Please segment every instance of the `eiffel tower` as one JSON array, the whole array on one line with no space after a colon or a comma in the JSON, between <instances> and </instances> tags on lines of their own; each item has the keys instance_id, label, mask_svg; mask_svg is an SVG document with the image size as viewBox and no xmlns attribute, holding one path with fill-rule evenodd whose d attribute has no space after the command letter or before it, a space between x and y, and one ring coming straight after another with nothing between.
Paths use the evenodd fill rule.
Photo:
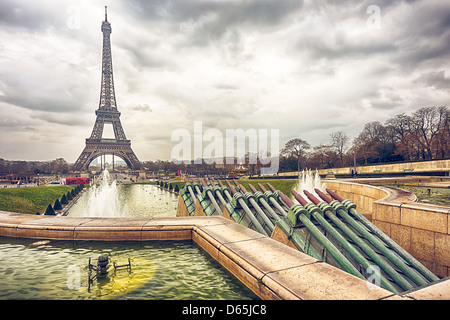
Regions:
<instances>
[{"instance_id":1,"label":"eiffel tower","mask_svg":"<svg viewBox=\"0 0 450 320\"><path fill-rule=\"evenodd\" d=\"M131 148L131 140L127 140L120 121L120 113L117 109L114 86L111 49L110 36L112 31L111 26L107 19L107 8L105 5L105 21L102 22L101 30L103 34L102 78L99 107L96 111L96 120L90 138L86 138L86 146L74 165L74 170L80 171L88 169L90 163L99 156L107 154L117 156L125 161L128 167L132 169L138 169L140 165L139 160ZM115 139L106 139L102 138L105 123L112 124Z\"/></svg>"}]
</instances>

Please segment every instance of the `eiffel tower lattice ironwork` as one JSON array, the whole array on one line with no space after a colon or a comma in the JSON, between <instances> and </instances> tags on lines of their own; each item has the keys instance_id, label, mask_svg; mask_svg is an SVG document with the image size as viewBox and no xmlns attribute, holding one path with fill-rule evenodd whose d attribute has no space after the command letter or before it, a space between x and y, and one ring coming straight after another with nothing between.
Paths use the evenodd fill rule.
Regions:
<instances>
[{"instance_id":1,"label":"eiffel tower lattice ironwork","mask_svg":"<svg viewBox=\"0 0 450 320\"><path fill-rule=\"evenodd\" d=\"M92 133L90 137L86 139L86 146L74 165L74 170L87 170L91 162L99 156L107 154L117 156L123 159L130 168L135 169L139 169L140 163L131 146L131 140L127 140L120 121L120 113L117 109L114 86L111 49L110 35L112 31L111 26L107 19L107 9L105 6L105 21L102 22L101 30L103 34L102 76L100 99L99 106L96 112L96 119ZM102 138L105 123L112 124L115 139L106 139Z\"/></svg>"}]
</instances>

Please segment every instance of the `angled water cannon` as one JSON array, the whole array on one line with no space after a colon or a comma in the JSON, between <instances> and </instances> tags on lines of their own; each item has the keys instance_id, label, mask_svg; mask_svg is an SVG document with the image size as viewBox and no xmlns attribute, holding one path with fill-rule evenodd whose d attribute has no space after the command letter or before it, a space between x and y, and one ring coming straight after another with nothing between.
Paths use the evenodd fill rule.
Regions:
<instances>
[{"instance_id":1,"label":"angled water cannon","mask_svg":"<svg viewBox=\"0 0 450 320\"><path fill-rule=\"evenodd\" d=\"M213 188L209 185L203 180L201 180L201 182L203 186L203 191L202 195L203 197L208 196L208 197L215 209L215 212L217 212L217 214L222 215L223 213L218 204L212 192Z\"/></svg>"},{"instance_id":2,"label":"angled water cannon","mask_svg":"<svg viewBox=\"0 0 450 320\"><path fill-rule=\"evenodd\" d=\"M230 188L229 189L228 184L226 185L222 184L222 183L219 179L218 181L219 185L223 193L226 197L228 200L228 202L231 202L232 200L232 196Z\"/></svg>"},{"instance_id":3,"label":"angled water cannon","mask_svg":"<svg viewBox=\"0 0 450 320\"><path fill-rule=\"evenodd\" d=\"M339 244L360 266L366 270L369 270L373 264L361 254L361 252L354 247L336 228L327 221L325 217L332 217L331 221L336 225L335 221L342 228L342 223L336 221L333 217L332 212L334 210L324 206L321 207L325 209L324 213L318 205L321 202L312 195L312 194L305 190L303 191L306 195L314 204L309 203L299 194L296 191L292 190L292 194L294 195L295 199L304 205L309 205L307 210L311 215L325 230L329 234L336 240ZM384 277L380 275L380 283L382 287L391 291L398 294L398 290ZM365 278L360 271L358 271L359 277L365 279Z\"/></svg>"},{"instance_id":4,"label":"angled water cannon","mask_svg":"<svg viewBox=\"0 0 450 320\"><path fill-rule=\"evenodd\" d=\"M270 202L279 212L283 217L286 216L287 212L286 211L280 204L277 200L278 198L278 191L269 183L267 183L268 187L272 190L266 190L264 186L262 184L258 183L258 185L260 189L264 194L264 195Z\"/></svg>"},{"instance_id":5,"label":"angled water cannon","mask_svg":"<svg viewBox=\"0 0 450 320\"><path fill-rule=\"evenodd\" d=\"M242 191L241 191L239 183L238 184L237 180L233 180L233 182L235 186L234 186L237 192L241 192L242 194Z\"/></svg>"},{"instance_id":6,"label":"angled water cannon","mask_svg":"<svg viewBox=\"0 0 450 320\"><path fill-rule=\"evenodd\" d=\"M353 225L357 230L364 234L369 234L370 240L375 238L374 243L383 253L387 250L390 251L389 256L393 255L395 259L393 260L398 262L399 268L407 274L419 285L423 285L424 283L431 283L440 279L424 266L410 254L400 246L366 218L356 210L356 204L347 199L344 199L335 192L329 189L326 189L327 193L334 199L334 201L322 192L318 193L321 198L325 201L330 201L331 206L333 202L341 203L344 209L341 206L337 212ZM408 264L413 266L416 272L409 270ZM333 205L337 208L337 204Z\"/></svg>"},{"instance_id":7,"label":"angled water cannon","mask_svg":"<svg viewBox=\"0 0 450 320\"><path fill-rule=\"evenodd\" d=\"M364 279L364 278L358 270L347 258L343 253L339 251L336 247L314 224L310 219L311 212L318 213L318 210L315 211L311 209L308 212L303 205L308 205L307 201L300 196L297 200L300 200L300 205L296 204L280 190L276 190L269 182L267 185L271 190L289 209L285 216L277 222L277 223L284 232L289 234L291 241L302 251L320 260L325 261L326 258L313 247L310 244L308 237L305 238L297 229L305 227L308 231L326 250L334 259L340 267L349 273L359 278Z\"/></svg>"},{"instance_id":8,"label":"angled water cannon","mask_svg":"<svg viewBox=\"0 0 450 320\"><path fill-rule=\"evenodd\" d=\"M364 276L359 271L339 249L334 245L316 225L312 222L311 217L312 216L316 219L322 220L320 209L314 206L312 206L301 196L293 189L291 192L296 200L300 203L300 205L296 205L285 195L279 190L278 194L281 199L290 209L287 215L288 220L296 226L303 225L327 251L344 270L353 275L364 280ZM326 225L329 231L334 231Z\"/></svg>"},{"instance_id":9,"label":"angled water cannon","mask_svg":"<svg viewBox=\"0 0 450 320\"><path fill-rule=\"evenodd\" d=\"M195 196L194 212L193 213L195 216L195 208L197 200L202 208L205 215L209 216L213 215L216 209L212 204L212 202L207 199L208 196L204 188L205 187L209 187L203 181L202 179L196 179L198 180L193 180L193 181L192 185Z\"/></svg>"},{"instance_id":10,"label":"angled water cannon","mask_svg":"<svg viewBox=\"0 0 450 320\"><path fill-rule=\"evenodd\" d=\"M322 210L325 216L329 219L348 237L353 241L355 245L361 249L366 255L390 277L394 280L395 283L401 287L405 291L415 288L408 280L389 263L386 261L386 257L379 255L375 250L378 248L375 246L373 247L366 242L340 219L336 216L336 210L327 203L326 202L322 202L309 192L304 189L304 192L310 200ZM373 242L368 239L369 243ZM387 285L385 283L381 285ZM387 286L386 289L390 289Z\"/></svg>"},{"instance_id":11,"label":"angled water cannon","mask_svg":"<svg viewBox=\"0 0 450 320\"><path fill-rule=\"evenodd\" d=\"M320 260L325 261L326 259L326 254L325 256L317 251L311 244L309 239L300 233L298 229L305 227L308 231L326 250L327 254L331 255L340 267L349 273L359 278L364 279L362 275L358 270L347 258L343 253L339 251L336 247L314 224L309 217L314 210L307 211L303 205L308 203L300 196L297 200L301 203L300 204L296 204L280 190L276 190L277 195L280 199L289 209L289 210L285 217L279 220L277 224L284 232L289 234L290 240L302 251ZM268 183L269 188L273 191L274 190L273 186ZM292 190L293 194L296 191Z\"/></svg>"},{"instance_id":12,"label":"angled water cannon","mask_svg":"<svg viewBox=\"0 0 450 320\"><path fill-rule=\"evenodd\" d=\"M272 232L275 226L274 225L272 221L268 218L266 214L261 208L257 202L254 195L250 192L247 191L244 186L238 183L240 189L246 199L252 206L256 211L270 231L270 233Z\"/></svg>"},{"instance_id":13,"label":"angled water cannon","mask_svg":"<svg viewBox=\"0 0 450 320\"><path fill-rule=\"evenodd\" d=\"M237 191L236 190L227 179L226 182L233 196L232 199L232 205L236 208L240 209L239 208L243 209L246 214L246 215L250 220L258 232L259 232L267 236L269 235L266 232L263 227L253 214L246 202L246 199L242 193Z\"/></svg>"},{"instance_id":14,"label":"angled water cannon","mask_svg":"<svg viewBox=\"0 0 450 320\"><path fill-rule=\"evenodd\" d=\"M257 201L261 203L267 211L271 215L275 222L277 222L279 219L280 221L280 216L276 213L268 203L267 201L267 197L260 191L257 190L253 185L249 184L248 185L249 187Z\"/></svg>"},{"instance_id":15,"label":"angled water cannon","mask_svg":"<svg viewBox=\"0 0 450 320\"><path fill-rule=\"evenodd\" d=\"M187 181L185 184L185 187L191 197L193 203L195 203L196 198L193 187L192 183L188 180Z\"/></svg>"},{"instance_id":16,"label":"angled water cannon","mask_svg":"<svg viewBox=\"0 0 450 320\"><path fill-rule=\"evenodd\" d=\"M212 177L209 178L210 181L208 183L211 185L213 193L217 195L217 191L219 191L223 196L223 192L218 182Z\"/></svg>"},{"instance_id":17,"label":"angled water cannon","mask_svg":"<svg viewBox=\"0 0 450 320\"><path fill-rule=\"evenodd\" d=\"M213 178L212 180L214 184L213 191L224 207L225 207L227 203L224 198L225 192L226 187L222 185L221 181L219 180L215 181Z\"/></svg>"},{"instance_id":18,"label":"angled water cannon","mask_svg":"<svg viewBox=\"0 0 450 320\"><path fill-rule=\"evenodd\" d=\"M273 189L273 192L272 191L272 189L270 190L268 190L260 183L258 183L258 186L264 195L265 198L267 199L274 198L272 199L277 200L276 198L277 196L273 193L274 192L276 191L268 182L269 189L270 189L271 186Z\"/></svg>"},{"instance_id":19,"label":"angled water cannon","mask_svg":"<svg viewBox=\"0 0 450 320\"><path fill-rule=\"evenodd\" d=\"M232 202L233 198L231 194L231 191L228 186L224 185L220 180L217 180L217 183L220 189L220 191L216 191L216 194L221 202L225 210L228 211L229 217L231 217L234 221L238 223L246 226L249 227L249 226L244 219L245 215L241 215L239 211L239 210L232 205ZM227 200L225 200L224 196L225 196Z\"/></svg>"},{"instance_id":20,"label":"angled water cannon","mask_svg":"<svg viewBox=\"0 0 450 320\"><path fill-rule=\"evenodd\" d=\"M180 191L180 196L186 207L188 215L190 216L194 214L195 208L195 202L196 198L192 188L192 186L188 179L184 179L185 185Z\"/></svg>"},{"instance_id":21,"label":"angled water cannon","mask_svg":"<svg viewBox=\"0 0 450 320\"><path fill-rule=\"evenodd\" d=\"M197 193L198 194L202 194L202 186L200 182L195 180L194 179L192 185L194 189Z\"/></svg>"},{"instance_id":22,"label":"angled water cannon","mask_svg":"<svg viewBox=\"0 0 450 320\"><path fill-rule=\"evenodd\" d=\"M342 219L354 228L378 250L384 255L389 258L390 261L394 262L397 267L403 272L409 276L415 283L418 286L424 285L429 282L423 277L415 270L409 267L402 258L401 258L393 251L387 247L385 243L378 238L365 227L350 216L342 203L336 200L333 200L321 191L316 188L316 192L324 201L332 206Z\"/></svg>"}]
</instances>

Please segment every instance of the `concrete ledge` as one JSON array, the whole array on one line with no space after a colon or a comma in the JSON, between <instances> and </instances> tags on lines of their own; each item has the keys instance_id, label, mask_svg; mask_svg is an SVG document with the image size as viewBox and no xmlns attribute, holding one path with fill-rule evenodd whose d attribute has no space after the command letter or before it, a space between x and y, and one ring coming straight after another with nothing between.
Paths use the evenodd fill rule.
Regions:
<instances>
[{"instance_id":1,"label":"concrete ledge","mask_svg":"<svg viewBox=\"0 0 450 320\"><path fill-rule=\"evenodd\" d=\"M362 300L390 299L400 297L300 252L275 240L247 228L222 217L185 217L124 219L80 218L35 216L4 212L0 212L0 236L42 239L116 241L186 240L192 240L202 248L262 299L308 299L323 300L328 299L343 300L347 299ZM409 293L406 299L435 299L434 290L429 290L417 293ZM448 289L450 282L440 283L439 296L449 297Z\"/></svg>"},{"instance_id":2,"label":"concrete ledge","mask_svg":"<svg viewBox=\"0 0 450 320\"><path fill-rule=\"evenodd\" d=\"M428 286L419 290L407 294L404 296L419 300L450 300L449 294L450 290L450 280L449 279L436 283L431 286Z\"/></svg>"}]
</instances>

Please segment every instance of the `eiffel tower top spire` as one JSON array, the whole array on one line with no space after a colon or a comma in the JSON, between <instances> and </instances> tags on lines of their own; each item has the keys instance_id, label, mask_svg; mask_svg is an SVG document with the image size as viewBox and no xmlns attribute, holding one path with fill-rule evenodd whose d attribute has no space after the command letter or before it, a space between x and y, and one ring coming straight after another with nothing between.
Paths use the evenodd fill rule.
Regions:
<instances>
[{"instance_id":1,"label":"eiffel tower top spire","mask_svg":"<svg viewBox=\"0 0 450 320\"><path fill-rule=\"evenodd\" d=\"M113 129L114 127L115 138L118 140L127 140L119 119L120 113L117 109L114 85L112 60L110 34L112 33L111 25L107 20L107 8L105 5L105 21L102 22L101 30L103 34L102 74L101 81L100 100L98 110L95 111L98 118L91 134L91 139L101 139L103 132L103 122L110 122L114 123Z\"/></svg>"},{"instance_id":2,"label":"eiffel tower top spire","mask_svg":"<svg viewBox=\"0 0 450 320\"><path fill-rule=\"evenodd\" d=\"M114 85L113 72L112 61L111 46L110 35L112 32L111 24L107 20L107 8L105 5L105 21L102 22L101 30L103 34L103 44L102 67L102 73L101 92L100 97L99 110L110 110L117 111L117 107L116 102Z\"/></svg>"}]
</instances>

